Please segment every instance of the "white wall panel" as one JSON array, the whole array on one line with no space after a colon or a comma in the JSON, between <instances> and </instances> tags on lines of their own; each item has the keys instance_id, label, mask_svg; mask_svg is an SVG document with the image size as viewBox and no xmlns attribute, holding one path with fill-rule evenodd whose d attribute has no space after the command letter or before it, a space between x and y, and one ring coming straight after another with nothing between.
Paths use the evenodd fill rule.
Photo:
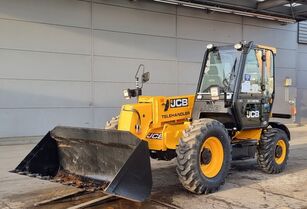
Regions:
<instances>
[{"instance_id":1,"label":"white wall panel","mask_svg":"<svg viewBox=\"0 0 307 209\"><path fill-rule=\"evenodd\" d=\"M0 13L0 18L14 19L19 20L39 22L72 26L85 27L90 28L91 24L91 6L90 2L74 0L21 0L1 0Z\"/></svg>"},{"instance_id":2,"label":"white wall panel","mask_svg":"<svg viewBox=\"0 0 307 209\"><path fill-rule=\"evenodd\" d=\"M307 89L307 71L298 71L297 74L297 88L303 89Z\"/></svg>"},{"instance_id":3,"label":"white wall panel","mask_svg":"<svg viewBox=\"0 0 307 209\"><path fill-rule=\"evenodd\" d=\"M280 87L276 88L275 94L274 105L273 103L273 108L272 112L277 113L290 114L290 106L288 101L286 101L285 94L285 87L278 86ZM292 99L294 95L291 95L290 93L290 99Z\"/></svg>"},{"instance_id":4,"label":"white wall panel","mask_svg":"<svg viewBox=\"0 0 307 209\"><path fill-rule=\"evenodd\" d=\"M298 70L300 70L307 71L307 52L305 53L297 53L297 64Z\"/></svg>"},{"instance_id":5,"label":"white wall panel","mask_svg":"<svg viewBox=\"0 0 307 209\"><path fill-rule=\"evenodd\" d=\"M106 121L112 120L110 119L113 117L119 115L120 111L120 108L94 108L94 128L101 128L105 127Z\"/></svg>"},{"instance_id":6,"label":"white wall panel","mask_svg":"<svg viewBox=\"0 0 307 209\"><path fill-rule=\"evenodd\" d=\"M128 103L132 103L136 101L134 100L126 100L123 95L123 90L129 88L135 88L135 83L119 83L113 82L115 83L99 82L95 82L94 97L94 106L97 107L118 108L122 106L123 104Z\"/></svg>"},{"instance_id":7,"label":"white wall panel","mask_svg":"<svg viewBox=\"0 0 307 209\"><path fill-rule=\"evenodd\" d=\"M178 62L178 82L181 84L196 84L198 81L202 63L194 63L182 62Z\"/></svg>"},{"instance_id":8,"label":"white wall panel","mask_svg":"<svg viewBox=\"0 0 307 209\"><path fill-rule=\"evenodd\" d=\"M143 35L139 35L123 33L112 32L106 31L95 31L94 38L94 50L96 55L103 55L120 57L141 58L155 59L170 60L176 60L176 39L174 38L159 37Z\"/></svg>"},{"instance_id":9,"label":"white wall panel","mask_svg":"<svg viewBox=\"0 0 307 209\"><path fill-rule=\"evenodd\" d=\"M196 89L197 85L195 83L194 85L188 84L180 84L179 87L179 95L191 95L195 94Z\"/></svg>"},{"instance_id":10,"label":"white wall panel","mask_svg":"<svg viewBox=\"0 0 307 209\"><path fill-rule=\"evenodd\" d=\"M307 53L307 44L299 44L298 47L298 52L300 52Z\"/></svg>"},{"instance_id":11,"label":"white wall panel","mask_svg":"<svg viewBox=\"0 0 307 209\"><path fill-rule=\"evenodd\" d=\"M298 117L301 123L306 124L307 122L307 92L305 88L301 89L298 88L297 106L298 108Z\"/></svg>"},{"instance_id":12,"label":"white wall panel","mask_svg":"<svg viewBox=\"0 0 307 209\"><path fill-rule=\"evenodd\" d=\"M297 56L298 56L297 61L298 59L297 64L298 70L302 70L307 71L307 53L298 53Z\"/></svg>"},{"instance_id":13,"label":"white wall panel","mask_svg":"<svg viewBox=\"0 0 307 209\"><path fill-rule=\"evenodd\" d=\"M214 21L196 18L192 18L188 17L178 16L177 19L177 25L178 37L183 38L201 40L206 40L208 41L213 40L216 42L237 42L242 40L242 26L239 24L222 22L218 21Z\"/></svg>"},{"instance_id":14,"label":"white wall panel","mask_svg":"<svg viewBox=\"0 0 307 209\"><path fill-rule=\"evenodd\" d=\"M292 86L296 86L297 82L296 81L297 78L296 77L297 71L294 69L280 68L276 68L276 84L275 84L277 88L285 86L284 85L284 80L287 78L291 78L292 80Z\"/></svg>"},{"instance_id":15,"label":"white wall panel","mask_svg":"<svg viewBox=\"0 0 307 209\"><path fill-rule=\"evenodd\" d=\"M90 81L90 71L91 57L86 55L59 54L53 53L49 53L39 52L11 50L0 49L0 70L0 78L21 79L33 79L56 80L69 80Z\"/></svg>"},{"instance_id":16,"label":"white wall panel","mask_svg":"<svg viewBox=\"0 0 307 209\"><path fill-rule=\"evenodd\" d=\"M276 62L276 64L275 62L277 68L290 68L294 69L296 68L297 60L297 54L296 50L295 50L277 49Z\"/></svg>"},{"instance_id":17,"label":"white wall panel","mask_svg":"<svg viewBox=\"0 0 307 209\"><path fill-rule=\"evenodd\" d=\"M1 30L0 37L0 48L9 48L29 50L34 50L54 52L76 53L81 54L90 54L90 30L88 29L69 27L52 25L40 24L26 22L7 20L0 20L0 26Z\"/></svg>"},{"instance_id":18,"label":"white wall panel","mask_svg":"<svg viewBox=\"0 0 307 209\"><path fill-rule=\"evenodd\" d=\"M177 63L174 61L146 60L142 59L116 58L114 57L107 57L95 56L94 63L94 80L98 81L134 82L135 80L134 76L140 64L145 64L145 71L150 72L150 83L177 83Z\"/></svg>"},{"instance_id":19,"label":"white wall panel","mask_svg":"<svg viewBox=\"0 0 307 209\"><path fill-rule=\"evenodd\" d=\"M307 121L307 44L299 44L297 56L297 69L296 73L297 77L297 98L296 100L297 104L297 108L298 116L297 114L298 121L306 125Z\"/></svg>"},{"instance_id":20,"label":"white wall panel","mask_svg":"<svg viewBox=\"0 0 307 209\"><path fill-rule=\"evenodd\" d=\"M0 130L0 137L17 136L32 136L43 135L56 126L59 125L91 127L91 113L89 108L58 108L56 109L0 109L0 119L1 123Z\"/></svg>"},{"instance_id":21,"label":"white wall panel","mask_svg":"<svg viewBox=\"0 0 307 209\"><path fill-rule=\"evenodd\" d=\"M209 42L200 41L192 40L177 39L177 57L178 61L187 62L202 62L204 54L205 54L206 46Z\"/></svg>"},{"instance_id":22,"label":"white wall panel","mask_svg":"<svg viewBox=\"0 0 307 209\"><path fill-rule=\"evenodd\" d=\"M91 93L90 88L89 82L72 82L50 81L42 81L20 80L1 80L0 85L1 92L0 97L0 108L9 108L48 107L82 107L89 106Z\"/></svg>"},{"instance_id":23,"label":"white wall panel","mask_svg":"<svg viewBox=\"0 0 307 209\"><path fill-rule=\"evenodd\" d=\"M290 49L296 50L297 46L297 34L296 32L288 31L282 31L275 29L266 28L254 26L244 25L243 28L243 39L249 41L255 41L255 43L260 44L272 46L277 48Z\"/></svg>"},{"instance_id":24,"label":"white wall panel","mask_svg":"<svg viewBox=\"0 0 307 209\"><path fill-rule=\"evenodd\" d=\"M144 95L155 96L169 96L178 95L177 84L146 84L148 85L144 85L143 89L143 93Z\"/></svg>"},{"instance_id":25,"label":"white wall panel","mask_svg":"<svg viewBox=\"0 0 307 209\"><path fill-rule=\"evenodd\" d=\"M135 84L133 83L114 83L96 82L95 85L95 106L100 107L120 107L124 104L129 103L135 103L135 97L134 99L126 100L123 95L123 90L129 88L135 88ZM175 84L151 84L147 83L149 84L144 84L143 90L143 94L145 95L152 96L157 95L164 96L177 95L177 85Z\"/></svg>"},{"instance_id":26,"label":"white wall panel","mask_svg":"<svg viewBox=\"0 0 307 209\"><path fill-rule=\"evenodd\" d=\"M176 16L168 14L153 12L142 10L113 6L101 4L94 4L94 11L93 15L94 21L94 29L100 29L116 31L121 31L135 33L148 34L162 36L169 36L174 37L176 34Z\"/></svg>"}]
</instances>

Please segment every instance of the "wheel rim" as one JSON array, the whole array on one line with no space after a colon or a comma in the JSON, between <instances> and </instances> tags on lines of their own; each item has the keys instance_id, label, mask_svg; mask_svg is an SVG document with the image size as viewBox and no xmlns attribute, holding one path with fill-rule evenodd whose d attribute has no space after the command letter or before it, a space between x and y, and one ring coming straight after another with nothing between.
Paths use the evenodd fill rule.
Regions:
<instances>
[{"instance_id":1,"label":"wheel rim","mask_svg":"<svg viewBox=\"0 0 307 209\"><path fill-rule=\"evenodd\" d=\"M220 171L221 170L224 159L224 152L222 144L218 138L216 137L210 137L206 139L201 148L200 157L200 164L201 170L204 176L211 178L215 177Z\"/></svg>"},{"instance_id":2,"label":"wheel rim","mask_svg":"<svg viewBox=\"0 0 307 209\"><path fill-rule=\"evenodd\" d=\"M281 164L284 162L286 155L286 145L283 139L279 139L281 140L278 140L275 148L275 162L280 165Z\"/></svg>"}]
</instances>

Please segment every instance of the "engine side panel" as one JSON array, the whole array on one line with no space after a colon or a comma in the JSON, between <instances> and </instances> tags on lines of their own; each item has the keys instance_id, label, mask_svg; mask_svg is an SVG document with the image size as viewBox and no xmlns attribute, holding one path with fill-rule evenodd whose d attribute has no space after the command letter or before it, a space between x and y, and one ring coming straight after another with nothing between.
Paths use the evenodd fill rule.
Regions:
<instances>
[{"instance_id":1,"label":"engine side panel","mask_svg":"<svg viewBox=\"0 0 307 209\"><path fill-rule=\"evenodd\" d=\"M179 140L182 135L182 131L187 128L189 124L188 119L192 117L192 113L195 95L185 95L183 96L171 96L173 97L157 96L153 97L149 96L140 96L138 102L139 103L123 105L121 111L119 119L118 130L129 131L140 139L147 141L150 150L165 151L170 149L175 150Z\"/></svg>"},{"instance_id":2,"label":"engine side panel","mask_svg":"<svg viewBox=\"0 0 307 209\"><path fill-rule=\"evenodd\" d=\"M194 100L195 96L193 95L185 95L181 96L174 96L170 97L158 96L154 97L142 96L139 99L139 103L143 103L150 102L154 105L152 105L153 117L153 126L157 128L162 126L163 123L167 123L176 121L185 120L188 118L191 118L194 104Z\"/></svg>"}]
</instances>

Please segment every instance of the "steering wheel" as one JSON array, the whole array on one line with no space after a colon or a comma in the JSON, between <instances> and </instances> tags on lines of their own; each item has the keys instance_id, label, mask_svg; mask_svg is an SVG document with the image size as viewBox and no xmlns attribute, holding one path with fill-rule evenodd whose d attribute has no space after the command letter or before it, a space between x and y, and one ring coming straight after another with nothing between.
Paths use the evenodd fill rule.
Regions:
<instances>
[{"instance_id":1,"label":"steering wheel","mask_svg":"<svg viewBox=\"0 0 307 209\"><path fill-rule=\"evenodd\" d=\"M205 92L210 92L210 90L212 87L216 87L220 88L220 86L215 84L208 86L207 88L202 90L203 94Z\"/></svg>"}]
</instances>

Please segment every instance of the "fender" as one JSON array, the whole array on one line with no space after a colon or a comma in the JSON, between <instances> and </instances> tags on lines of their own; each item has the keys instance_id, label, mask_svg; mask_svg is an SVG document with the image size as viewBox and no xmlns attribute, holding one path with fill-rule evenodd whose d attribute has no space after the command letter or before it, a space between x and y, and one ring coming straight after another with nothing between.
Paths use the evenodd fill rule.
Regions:
<instances>
[{"instance_id":1,"label":"fender","mask_svg":"<svg viewBox=\"0 0 307 209\"><path fill-rule=\"evenodd\" d=\"M285 131L285 132L287 135L290 141L291 138L289 129L283 124L279 122L269 122L269 126L271 126L273 128L277 128L282 130Z\"/></svg>"}]
</instances>

